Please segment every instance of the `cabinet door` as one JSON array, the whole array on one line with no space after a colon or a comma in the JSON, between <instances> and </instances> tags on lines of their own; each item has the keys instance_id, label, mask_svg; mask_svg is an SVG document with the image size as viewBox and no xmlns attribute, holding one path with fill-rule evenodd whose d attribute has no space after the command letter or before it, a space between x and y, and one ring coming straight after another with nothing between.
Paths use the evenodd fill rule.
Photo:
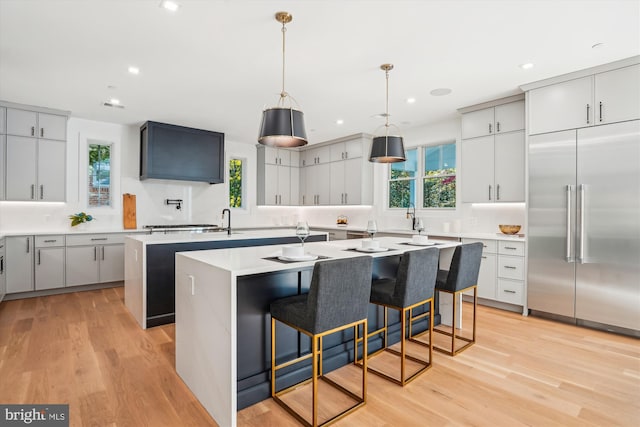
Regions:
<instances>
[{"instance_id":1,"label":"cabinet door","mask_svg":"<svg viewBox=\"0 0 640 427\"><path fill-rule=\"evenodd\" d=\"M5 200L5 163L6 141L6 135L0 135L0 200Z\"/></svg>"},{"instance_id":2,"label":"cabinet door","mask_svg":"<svg viewBox=\"0 0 640 427\"><path fill-rule=\"evenodd\" d=\"M593 80L592 75L564 82L535 89L528 92L529 106L529 135L583 127L593 125L594 107L592 97L592 90Z\"/></svg>"},{"instance_id":3,"label":"cabinet door","mask_svg":"<svg viewBox=\"0 0 640 427\"><path fill-rule=\"evenodd\" d=\"M275 165L278 164L278 149L276 148L271 147L267 146L265 146L260 148L264 150L265 158L265 163L267 164L271 164Z\"/></svg>"},{"instance_id":4,"label":"cabinet door","mask_svg":"<svg viewBox=\"0 0 640 427\"><path fill-rule=\"evenodd\" d=\"M7 108L7 125L6 123L7 130L7 134L11 135L20 136L35 137L37 133L37 112L10 108Z\"/></svg>"},{"instance_id":5,"label":"cabinet door","mask_svg":"<svg viewBox=\"0 0 640 427\"><path fill-rule=\"evenodd\" d=\"M66 247L66 264L65 268L66 282L66 286L72 286L98 283L99 276L98 275L98 246L75 246L73 247Z\"/></svg>"},{"instance_id":6,"label":"cabinet door","mask_svg":"<svg viewBox=\"0 0 640 427\"><path fill-rule=\"evenodd\" d=\"M6 287L6 279L5 264L6 266L5 259L4 244L0 241L0 303L3 299L7 292Z\"/></svg>"},{"instance_id":7,"label":"cabinet door","mask_svg":"<svg viewBox=\"0 0 640 427\"><path fill-rule=\"evenodd\" d=\"M363 139L361 138L356 139L358 140L348 141L344 142L345 148L345 159L352 159L359 158L363 156Z\"/></svg>"},{"instance_id":8,"label":"cabinet door","mask_svg":"<svg viewBox=\"0 0 640 427\"><path fill-rule=\"evenodd\" d=\"M340 205L345 204L345 199L344 201L345 193L345 161L338 161L330 163L330 205Z\"/></svg>"},{"instance_id":9,"label":"cabinet door","mask_svg":"<svg viewBox=\"0 0 640 427\"><path fill-rule=\"evenodd\" d=\"M99 253L99 282L104 283L124 280L124 244L119 244L115 245L106 245L98 247Z\"/></svg>"},{"instance_id":10,"label":"cabinet door","mask_svg":"<svg viewBox=\"0 0 640 427\"><path fill-rule=\"evenodd\" d=\"M64 274L65 268L65 262L64 255L65 249L62 247L52 247L48 248L40 248L36 249L35 272L35 290L61 288L65 286Z\"/></svg>"},{"instance_id":11,"label":"cabinet door","mask_svg":"<svg viewBox=\"0 0 640 427\"><path fill-rule=\"evenodd\" d=\"M477 287L478 297L496 300L496 254L491 254L483 253L478 278Z\"/></svg>"},{"instance_id":12,"label":"cabinet door","mask_svg":"<svg viewBox=\"0 0 640 427\"><path fill-rule=\"evenodd\" d=\"M339 143L335 143L330 145L330 161L332 162L344 160L345 152L345 144L341 142Z\"/></svg>"},{"instance_id":13,"label":"cabinet door","mask_svg":"<svg viewBox=\"0 0 640 427\"><path fill-rule=\"evenodd\" d=\"M278 200L277 201L278 189L278 166L270 164L266 164L264 168L264 205L276 205Z\"/></svg>"},{"instance_id":14,"label":"cabinet door","mask_svg":"<svg viewBox=\"0 0 640 427\"><path fill-rule=\"evenodd\" d=\"M0 107L0 134L6 134L6 108L2 107Z\"/></svg>"},{"instance_id":15,"label":"cabinet door","mask_svg":"<svg viewBox=\"0 0 640 427\"><path fill-rule=\"evenodd\" d=\"M319 205L330 205L330 184L329 180L330 168L330 164L321 164L316 167L317 189L318 201L317 199Z\"/></svg>"},{"instance_id":16,"label":"cabinet door","mask_svg":"<svg viewBox=\"0 0 640 427\"><path fill-rule=\"evenodd\" d=\"M290 169L290 205L300 205L300 188L301 190L300 181L300 172L301 168L292 166L288 169Z\"/></svg>"},{"instance_id":17,"label":"cabinet door","mask_svg":"<svg viewBox=\"0 0 640 427\"><path fill-rule=\"evenodd\" d=\"M290 166L291 164L291 151L284 149L278 149L278 165L286 166Z\"/></svg>"},{"instance_id":18,"label":"cabinet door","mask_svg":"<svg viewBox=\"0 0 640 427\"><path fill-rule=\"evenodd\" d=\"M66 135L67 117L58 115L39 113L38 116L38 124L39 130L37 136L41 138L52 139L50 140L66 141Z\"/></svg>"},{"instance_id":19,"label":"cabinet door","mask_svg":"<svg viewBox=\"0 0 640 427\"><path fill-rule=\"evenodd\" d=\"M65 201L65 184L66 162L66 142L53 140L40 139L38 142L38 169L37 174L38 180L37 199L45 201Z\"/></svg>"},{"instance_id":20,"label":"cabinet door","mask_svg":"<svg viewBox=\"0 0 640 427\"><path fill-rule=\"evenodd\" d=\"M495 133L494 124L494 107L479 110L463 114L462 119L462 139L472 138L489 135Z\"/></svg>"},{"instance_id":21,"label":"cabinet door","mask_svg":"<svg viewBox=\"0 0 640 427\"><path fill-rule=\"evenodd\" d=\"M462 141L462 163L461 167L462 187L462 202L493 202L495 190L493 187L494 179L494 136L485 137Z\"/></svg>"},{"instance_id":22,"label":"cabinet door","mask_svg":"<svg viewBox=\"0 0 640 427\"><path fill-rule=\"evenodd\" d=\"M300 176L299 185L299 192L300 196L299 201L301 205L308 205L312 204L312 198L307 192L307 173L308 167L300 167L299 170L299 178Z\"/></svg>"},{"instance_id":23,"label":"cabinet door","mask_svg":"<svg viewBox=\"0 0 640 427\"><path fill-rule=\"evenodd\" d=\"M330 146L322 146L314 150L317 158L317 163L319 164L324 163L328 163L330 160Z\"/></svg>"},{"instance_id":24,"label":"cabinet door","mask_svg":"<svg viewBox=\"0 0 640 427\"><path fill-rule=\"evenodd\" d=\"M640 64L604 73L596 74L595 79L595 101L596 115L595 124L603 124L638 119L640 118Z\"/></svg>"},{"instance_id":25,"label":"cabinet door","mask_svg":"<svg viewBox=\"0 0 640 427\"><path fill-rule=\"evenodd\" d=\"M305 179L305 196L304 205L313 205L317 204L317 195L316 190L318 185L316 173L318 169L317 165L312 166L308 166L304 168L306 176Z\"/></svg>"},{"instance_id":26,"label":"cabinet door","mask_svg":"<svg viewBox=\"0 0 640 427\"><path fill-rule=\"evenodd\" d=\"M359 158L355 158L344 161L344 185L345 199L344 203L350 205L358 205L362 203L362 160Z\"/></svg>"},{"instance_id":27,"label":"cabinet door","mask_svg":"<svg viewBox=\"0 0 640 427\"><path fill-rule=\"evenodd\" d=\"M524 101L519 101L495 106L495 133L501 133L522 130L525 128L525 114Z\"/></svg>"},{"instance_id":28,"label":"cabinet door","mask_svg":"<svg viewBox=\"0 0 640 427\"><path fill-rule=\"evenodd\" d=\"M278 205L291 205L290 196L291 183L290 172L290 167L286 166L277 166L278 181L277 183Z\"/></svg>"},{"instance_id":29,"label":"cabinet door","mask_svg":"<svg viewBox=\"0 0 640 427\"><path fill-rule=\"evenodd\" d=\"M34 245L33 236L11 236L5 238L6 249L5 256L6 283L7 293L11 293L31 291L34 289L33 282L33 259Z\"/></svg>"},{"instance_id":30,"label":"cabinet door","mask_svg":"<svg viewBox=\"0 0 640 427\"><path fill-rule=\"evenodd\" d=\"M301 167L301 161L300 156L301 158L301 152L293 150L289 150L290 157L290 161L289 166L294 167Z\"/></svg>"},{"instance_id":31,"label":"cabinet door","mask_svg":"<svg viewBox=\"0 0 640 427\"><path fill-rule=\"evenodd\" d=\"M6 159L6 200L22 201L35 200L36 192L36 154L37 140L32 138L13 136L7 136Z\"/></svg>"},{"instance_id":32,"label":"cabinet door","mask_svg":"<svg viewBox=\"0 0 640 427\"><path fill-rule=\"evenodd\" d=\"M524 131L519 131L506 134L499 134L495 136L494 146L495 158L495 201L502 202L524 202L525 198L525 140Z\"/></svg>"}]
</instances>

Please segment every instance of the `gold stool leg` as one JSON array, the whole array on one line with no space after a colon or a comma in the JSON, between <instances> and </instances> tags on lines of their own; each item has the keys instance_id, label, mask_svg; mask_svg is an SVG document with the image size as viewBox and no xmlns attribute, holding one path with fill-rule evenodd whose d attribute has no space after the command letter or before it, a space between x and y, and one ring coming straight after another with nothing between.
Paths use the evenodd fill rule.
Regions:
<instances>
[{"instance_id":1,"label":"gold stool leg","mask_svg":"<svg viewBox=\"0 0 640 427\"><path fill-rule=\"evenodd\" d=\"M319 340L316 336L312 336L312 365L312 388L313 386L312 395L312 424L314 427L318 426L318 401L317 397L318 387L318 340Z\"/></svg>"},{"instance_id":2,"label":"gold stool leg","mask_svg":"<svg viewBox=\"0 0 640 427\"><path fill-rule=\"evenodd\" d=\"M455 354L455 348L456 326L456 303L458 295L459 294L455 291L452 295L452 299L453 303L452 305L453 309L452 316L452 329L451 350L451 354Z\"/></svg>"}]
</instances>

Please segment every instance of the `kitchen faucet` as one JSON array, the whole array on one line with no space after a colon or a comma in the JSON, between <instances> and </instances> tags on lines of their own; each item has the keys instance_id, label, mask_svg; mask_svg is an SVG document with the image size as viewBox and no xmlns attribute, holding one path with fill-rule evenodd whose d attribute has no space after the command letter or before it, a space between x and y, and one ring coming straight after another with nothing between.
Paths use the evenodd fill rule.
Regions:
<instances>
[{"instance_id":1,"label":"kitchen faucet","mask_svg":"<svg viewBox=\"0 0 640 427\"><path fill-rule=\"evenodd\" d=\"M410 201L407 209L406 216L407 219L411 218L412 220L412 230L415 230L416 222L416 210L415 205L411 202ZM410 211L412 206L413 208L413 212Z\"/></svg>"},{"instance_id":2,"label":"kitchen faucet","mask_svg":"<svg viewBox=\"0 0 640 427\"><path fill-rule=\"evenodd\" d=\"M227 233L230 237L231 233L231 213L230 209L226 208L222 210L222 218L223 220L225 216L225 212L229 213L228 214L228 222Z\"/></svg>"}]
</instances>

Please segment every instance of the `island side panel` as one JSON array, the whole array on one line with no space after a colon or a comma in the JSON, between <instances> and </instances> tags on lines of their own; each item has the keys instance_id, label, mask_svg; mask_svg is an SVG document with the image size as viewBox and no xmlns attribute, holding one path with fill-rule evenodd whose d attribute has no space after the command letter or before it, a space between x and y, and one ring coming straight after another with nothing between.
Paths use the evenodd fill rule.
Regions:
<instances>
[{"instance_id":1,"label":"island side panel","mask_svg":"<svg viewBox=\"0 0 640 427\"><path fill-rule=\"evenodd\" d=\"M145 272L143 267L145 263L144 243L128 237L125 240L125 305L132 314L140 326L144 329L146 328L146 300L144 296L146 293L144 276Z\"/></svg>"},{"instance_id":2,"label":"island side panel","mask_svg":"<svg viewBox=\"0 0 640 427\"><path fill-rule=\"evenodd\" d=\"M176 254L176 284L175 291L176 339L176 371L200 402L220 426L236 426L237 387L236 372L236 279L232 273Z\"/></svg>"}]
</instances>

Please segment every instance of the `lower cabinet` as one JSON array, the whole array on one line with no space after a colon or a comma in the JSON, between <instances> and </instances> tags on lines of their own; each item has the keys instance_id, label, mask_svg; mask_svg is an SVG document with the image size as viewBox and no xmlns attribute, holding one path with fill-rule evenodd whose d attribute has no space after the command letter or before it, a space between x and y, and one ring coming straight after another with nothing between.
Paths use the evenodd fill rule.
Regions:
<instances>
[{"instance_id":1,"label":"lower cabinet","mask_svg":"<svg viewBox=\"0 0 640 427\"><path fill-rule=\"evenodd\" d=\"M66 280L67 286L72 286L96 283L103 283L124 280L124 244L116 244L114 245L74 246L67 246L66 251L67 262L66 269Z\"/></svg>"},{"instance_id":2,"label":"lower cabinet","mask_svg":"<svg viewBox=\"0 0 640 427\"><path fill-rule=\"evenodd\" d=\"M6 283L5 262L5 243L3 239L0 239L0 302L2 301L6 293Z\"/></svg>"},{"instance_id":3,"label":"lower cabinet","mask_svg":"<svg viewBox=\"0 0 640 427\"><path fill-rule=\"evenodd\" d=\"M56 235L52 236L35 236L35 290L40 290L60 288L65 287L65 260L64 235Z\"/></svg>"},{"instance_id":4,"label":"lower cabinet","mask_svg":"<svg viewBox=\"0 0 640 427\"><path fill-rule=\"evenodd\" d=\"M9 236L5 238L6 250L5 256L6 272L6 280L7 294L34 291L34 236Z\"/></svg>"}]
</instances>

